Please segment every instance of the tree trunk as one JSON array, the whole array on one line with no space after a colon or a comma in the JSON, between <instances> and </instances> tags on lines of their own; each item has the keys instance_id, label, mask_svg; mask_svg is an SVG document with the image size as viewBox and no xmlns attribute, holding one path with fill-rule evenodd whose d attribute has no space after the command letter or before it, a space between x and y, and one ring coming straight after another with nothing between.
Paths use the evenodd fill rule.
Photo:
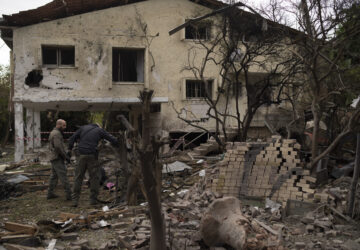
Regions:
<instances>
[{"instance_id":1,"label":"tree trunk","mask_svg":"<svg viewBox=\"0 0 360 250\"><path fill-rule=\"evenodd\" d=\"M312 163L313 163L318 154L318 138L319 126L320 122L319 115L316 105L317 105L316 101L316 97L315 97L312 103L313 122L313 132L312 143L311 154Z\"/></svg>"},{"instance_id":2,"label":"tree trunk","mask_svg":"<svg viewBox=\"0 0 360 250\"><path fill-rule=\"evenodd\" d=\"M252 109L248 109L248 111L246 117L244 121L241 137L241 141L246 141L247 137L247 134L250 127L251 122L253 118L253 114L251 110Z\"/></svg>"},{"instance_id":3,"label":"tree trunk","mask_svg":"<svg viewBox=\"0 0 360 250\"><path fill-rule=\"evenodd\" d=\"M356 189L359 177L360 167L360 133L358 133L357 136L357 141L356 158L355 163L353 176L350 193L349 198L349 204L348 211L347 211L349 216L352 217L353 215L354 206L355 200Z\"/></svg>"},{"instance_id":4,"label":"tree trunk","mask_svg":"<svg viewBox=\"0 0 360 250\"><path fill-rule=\"evenodd\" d=\"M150 149L145 152L142 156L142 170L144 177L144 183L147 194L148 205L150 212L151 225L151 229L150 250L166 250L166 242L165 225L163 216L161 208L160 198L159 197L157 185L155 177L153 174L152 168L154 167L153 160L154 152Z\"/></svg>"},{"instance_id":5,"label":"tree trunk","mask_svg":"<svg viewBox=\"0 0 360 250\"><path fill-rule=\"evenodd\" d=\"M6 129L6 133L2 142L1 147L4 148L7 143L9 139L10 131L12 123L13 116L12 112L9 112L8 121Z\"/></svg>"},{"instance_id":6,"label":"tree trunk","mask_svg":"<svg viewBox=\"0 0 360 250\"><path fill-rule=\"evenodd\" d=\"M162 212L160 199L161 191L161 181L157 172L157 154L159 153L154 151L156 147L152 146L150 140L150 107L153 91L144 89L140 94L140 98L142 101L143 132L142 139L141 166L142 168L143 180L147 196L148 206L150 211L151 229L150 250L166 250L166 233L164 219Z\"/></svg>"}]
</instances>

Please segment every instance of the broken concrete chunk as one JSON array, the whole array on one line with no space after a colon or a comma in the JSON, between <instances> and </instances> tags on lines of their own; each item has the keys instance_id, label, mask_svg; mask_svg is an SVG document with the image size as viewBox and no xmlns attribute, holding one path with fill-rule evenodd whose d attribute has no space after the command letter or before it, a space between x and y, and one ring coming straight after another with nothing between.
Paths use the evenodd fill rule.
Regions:
<instances>
[{"instance_id":1,"label":"broken concrete chunk","mask_svg":"<svg viewBox=\"0 0 360 250\"><path fill-rule=\"evenodd\" d=\"M78 233L64 233L61 235L61 239L64 240L76 240L78 236Z\"/></svg>"},{"instance_id":2,"label":"broken concrete chunk","mask_svg":"<svg viewBox=\"0 0 360 250\"><path fill-rule=\"evenodd\" d=\"M307 233L311 233L314 232L315 228L314 225L307 225L306 228L305 227Z\"/></svg>"},{"instance_id":3,"label":"broken concrete chunk","mask_svg":"<svg viewBox=\"0 0 360 250\"><path fill-rule=\"evenodd\" d=\"M78 246L83 246L88 244L90 242L86 239L81 239L71 244Z\"/></svg>"},{"instance_id":4,"label":"broken concrete chunk","mask_svg":"<svg viewBox=\"0 0 360 250\"><path fill-rule=\"evenodd\" d=\"M162 173L167 173L180 172L186 170L184 169L188 169L191 170L192 168L186 164L182 162L178 161L173 162L175 163L168 164L164 164L163 166Z\"/></svg>"},{"instance_id":5,"label":"broken concrete chunk","mask_svg":"<svg viewBox=\"0 0 360 250\"><path fill-rule=\"evenodd\" d=\"M201 223L201 227L200 229L202 237L205 243L209 246L216 246L220 245L225 244L229 245L236 249L243 249L245 245L246 241L246 232L243 224L247 223L250 224L246 218L242 215L241 208L241 203L237 198L233 197L227 197L215 200L211 205L203 217Z\"/></svg>"},{"instance_id":6,"label":"broken concrete chunk","mask_svg":"<svg viewBox=\"0 0 360 250\"><path fill-rule=\"evenodd\" d=\"M305 224L310 224L314 223L315 219L313 216L307 216L309 215L306 216L300 220L302 221L300 222L303 222Z\"/></svg>"},{"instance_id":7,"label":"broken concrete chunk","mask_svg":"<svg viewBox=\"0 0 360 250\"><path fill-rule=\"evenodd\" d=\"M185 222L179 223L178 227L180 228L184 228L189 229L196 230L198 229L200 225L198 221L188 221L190 222Z\"/></svg>"},{"instance_id":8,"label":"broken concrete chunk","mask_svg":"<svg viewBox=\"0 0 360 250\"><path fill-rule=\"evenodd\" d=\"M124 222L121 222L117 223L113 224L112 223L111 228L116 229L121 229L125 228L129 226L129 224Z\"/></svg>"},{"instance_id":9,"label":"broken concrete chunk","mask_svg":"<svg viewBox=\"0 0 360 250\"><path fill-rule=\"evenodd\" d=\"M251 216L254 218L255 218L261 214L258 208L256 207L250 207Z\"/></svg>"},{"instance_id":10,"label":"broken concrete chunk","mask_svg":"<svg viewBox=\"0 0 360 250\"><path fill-rule=\"evenodd\" d=\"M295 248L298 249L305 249L306 246L305 242L295 242Z\"/></svg>"},{"instance_id":11,"label":"broken concrete chunk","mask_svg":"<svg viewBox=\"0 0 360 250\"><path fill-rule=\"evenodd\" d=\"M314 225L321 228L325 230L330 228L332 226L332 222L330 221L326 221L318 220L319 219L315 220Z\"/></svg>"},{"instance_id":12,"label":"broken concrete chunk","mask_svg":"<svg viewBox=\"0 0 360 250\"><path fill-rule=\"evenodd\" d=\"M102 243L100 247L99 246L99 250L108 250L108 243Z\"/></svg>"},{"instance_id":13,"label":"broken concrete chunk","mask_svg":"<svg viewBox=\"0 0 360 250\"><path fill-rule=\"evenodd\" d=\"M325 234L326 237L336 237L338 234L338 232L334 230L328 230L330 231L326 231Z\"/></svg>"},{"instance_id":14,"label":"broken concrete chunk","mask_svg":"<svg viewBox=\"0 0 360 250\"><path fill-rule=\"evenodd\" d=\"M347 240L342 246L344 249L349 250L359 250L360 248L360 244L355 241L351 240Z\"/></svg>"},{"instance_id":15,"label":"broken concrete chunk","mask_svg":"<svg viewBox=\"0 0 360 250\"><path fill-rule=\"evenodd\" d=\"M341 245L339 244L343 244L343 241L335 239L333 240L332 240L334 244Z\"/></svg>"}]
</instances>

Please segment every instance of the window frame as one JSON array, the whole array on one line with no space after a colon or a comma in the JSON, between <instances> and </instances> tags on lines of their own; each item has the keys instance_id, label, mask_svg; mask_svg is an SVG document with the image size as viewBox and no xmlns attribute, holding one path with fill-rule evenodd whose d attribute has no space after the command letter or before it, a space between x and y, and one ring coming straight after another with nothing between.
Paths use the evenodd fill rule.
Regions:
<instances>
[{"instance_id":1,"label":"window frame","mask_svg":"<svg viewBox=\"0 0 360 250\"><path fill-rule=\"evenodd\" d=\"M41 47L41 62L43 67L52 68L75 68L76 66L76 49L75 45L56 45L42 44ZM56 49L56 64L48 64L44 63L44 49L46 49L47 48L51 48ZM67 49L69 48L73 49L73 64L61 64L61 57L62 53L61 52L62 49Z\"/></svg>"},{"instance_id":2,"label":"window frame","mask_svg":"<svg viewBox=\"0 0 360 250\"><path fill-rule=\"evenodd\" d=\"M146 81L146 52L147 54L146 48L142 47L126 47L116 46L112 46L111 49L111 66L110 64L111 70L111 79L112 83L116 85L127 84L138 85L136 84L144 85ZM123 50L126 51L142 51L143 53L142 57L143 61L142 68L143 74L143 78L141 82L140 80L139 82L138 77L136 81L115 81L114 78L114 53L116 50L119 51Z\"/></svg>"},{"instance_id":3,"label":"window frame","mask_svg":"<svg viewBox=\"0 0 360 250\"><path fill-rule=\"evenodd\" d=\"M184 87L183 95L183 99L187 101L205 100L207 98L206 96L200 97L199 96L193 97L189 97L187 96L188 90L188 82L191 81L201 83L202 81L198 79L190 78L186 78L185 80L184 78L183 89ZM211 85L209 89L210 93L210 99L213 99L215 95L214 90L215 84L215 79L213 78L206 78L203 80L207 81L211 83L210 85Z\"/></svg>"},{"instance_id":4,"label":"window frame","mask_svg":"<svg viewBox=\"0 0 360 250\"><path fill-rule=\"evenodd\" d=\"M213 35L213 22L211 21L200 21L192 24L190 24L183 29L183 40L188 41L210 41ZM206 38L187 38L186 35L187 34L186 29L189 27L194 27L194 29L196 29L200 26L202 26L202 25L206 27ZM185 19L185 23L186 22L190 19Z\"/></svg>"}]
</instances>

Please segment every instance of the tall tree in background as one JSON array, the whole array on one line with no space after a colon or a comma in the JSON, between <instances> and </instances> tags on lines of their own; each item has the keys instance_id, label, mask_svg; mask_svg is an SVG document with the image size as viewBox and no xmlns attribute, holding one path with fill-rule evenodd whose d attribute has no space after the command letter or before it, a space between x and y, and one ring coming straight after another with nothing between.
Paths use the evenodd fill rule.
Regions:
<instances>
[{"instance_id":1,"label":"tall tree in background","mask_svg":"<svg viewBox=\"0 0 360 250\"><path fill-rule=\"evenodd\" d=\"M298 25L303 34L298 36L289 43L289 49L293 45L296 49L291 50L292 54L299 59L303 68L305 77L304 84L306 91L304 96L304 100L310 103L313 118L312 141L311 151L312 157L312 169L314 170L318 161L334 149L339 141L350 132L353 130L360 118L360 108L359 106L352 110L347 123L345 127L325 150L321 152L319 150L319 128L321 119L325 116L328 107L335 104L332 101L340 96L344 96L349 91L356 91L352 86L351 81L345 81L344 74L349 69L342 64L346 50L351 40L359 34L360 29L358 16L354 15L348 15L347 11L354 3L353 1L339 0L332 1L322 0L301 0L294 2L295 9L289 11L290 13L295 14ZM342 32L335 32L342 27ZM351 23L351 25L346 25L346 23Z\"/></svg>"},{"instance_id":2,"label":"tall tree in background","mask_svg":"<svg viewBox=\"0 0 360 250\"><path fill-rule=\"evenodd\" d=\"M0 65L0 138L1 138L0 142L2 147L4 147L8 140L9 139L12 122L11 109L11 84L10 71L8 66L6 66Z\"/></svg>"}]
</instances>

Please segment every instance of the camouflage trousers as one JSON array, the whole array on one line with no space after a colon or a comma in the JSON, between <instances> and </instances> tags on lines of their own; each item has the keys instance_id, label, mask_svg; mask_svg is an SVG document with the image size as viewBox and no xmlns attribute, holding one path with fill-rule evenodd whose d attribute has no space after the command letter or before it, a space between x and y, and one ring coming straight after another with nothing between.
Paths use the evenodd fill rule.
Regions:
<instances>
[{"instance_id":1,"label":"camouflage trousers","mask_svg":"<svg viewBox=\"0 0 360 250\"><path fill-rule=\"evenodd\" d=\"M59 178L65 190L68 199L72 198L71 197L71 190L69 182L68 183L67 172L66 167L64 163L64 160L60 158L51 161L52 168L49 183L48 195L50 195L54 194L54 189L56 188Z\"/></svg>"},{"instance_id":2,"label":"camouflage trousers","mask_svg":"<svg viewBox=\"0 0 360 250\"><path fill-rule=\"evenodd\" d=\"M80 197L82 183L85 175L86 171L87 170L89 174L90 188L90 199L92 200L96 200L99 192L100 182L100 173L98 161L96 156L94 155L80 155L78 160L78 164L75 170L75 176L73 192L73 200L76 204L77 203Z\"/></svg>"}]
</instances>

